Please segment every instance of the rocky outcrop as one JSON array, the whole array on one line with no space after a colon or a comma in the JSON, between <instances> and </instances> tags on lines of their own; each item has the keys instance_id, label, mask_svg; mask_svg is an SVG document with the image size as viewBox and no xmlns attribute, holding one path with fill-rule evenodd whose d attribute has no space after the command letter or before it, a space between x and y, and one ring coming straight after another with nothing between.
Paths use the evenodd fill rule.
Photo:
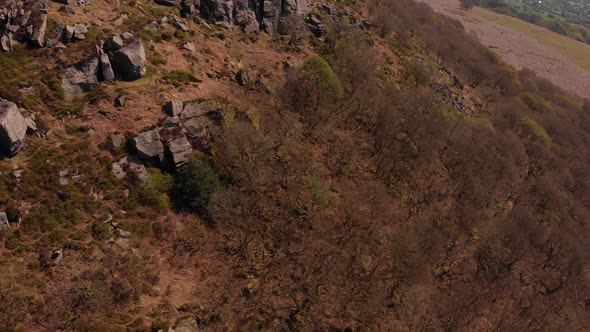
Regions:
<instances>
[{"instance_id":1,"label":"rocky outcrop","mask_svg":"<svg viewBox=\"0 0 590 332\"><path fill-rule=\"evenodd\" d=\"M62 86L67 97L70 98L91 90L101 81L109 82L118 79L129 81L137 80L146 74L146 56L143 44L140 40L133 41L133 35L126 39L116 36L111 36L104 44L102 48L98 47L97 54L97 58L84 63L77 64L66 69L63 74ZM73 28L73 33L71 38L75 38L77 29ZM66 29L65 35L70 36L70 29ZM82 33L84 28L80 28Z\"/></svg>"},{"instance_id":2,"label":"rocky outcrop","mask_svg":"<svg viewBox=\"0 0 590 332\"><path fill-rule=\"evenodd\" d=\"M263 30L270 33L277 32L281 18L291 15L301 15L307 10L308 0L202 0L200 6L200 11L202 16L215 24L226 28L230 28L235 25L239 26L246 32L254 32L259 30ZM186 1L187 5L183 5L183 12L188 16L192 11L192 7L194 3Z\"/></svg>"},{"instance_id":3,"label":"rocky outcrop","mask_svg":"<svg viewBox=\"0 0 590 332\"><path fill-rule=\"evenodd\" d=\"M45 0L27 0L23 1L9 0L0 1L0 50L5 51L10 51L17 42L27 43L35 47L43 47L45 44L45 35L47 24L46 4Z\"/></svg>"},{"instance_id":4,"label":"rocky outcrop","mask_svg":"<svg viewBox=\"0 0 590 332\"><path fill-rule=\"evenodd\" d=\"M16 104L5 100L0 99L0 146L2 153L8 156L12 156L19 152L23 146L28 126L26 118L23 115L19 110Z\"/></svg>"}]
</instances>

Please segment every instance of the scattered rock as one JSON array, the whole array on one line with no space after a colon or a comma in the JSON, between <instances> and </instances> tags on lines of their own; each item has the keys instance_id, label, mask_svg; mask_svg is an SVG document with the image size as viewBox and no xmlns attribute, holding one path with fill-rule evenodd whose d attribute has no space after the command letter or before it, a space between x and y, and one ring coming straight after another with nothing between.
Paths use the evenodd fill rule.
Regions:
<instances>
[{"instance_id":1,"label":"scattered rock","mask_svg":"<svg viewBox=\"0 0 590 332\"><path fill-rule=\"evenodd\" d=\"M123 14L117 18L113 23L118 26L123 24L125 20L129 19L127 14Z\"/></svg>"},{"instance_id":2,"label":"scattered rock","mask_svg":"<svg viewBox=\"0 0 590 332\"><path fill-rule=\"evenodd\" d=\"M97 77L98 69L98 59L94 59L86 63L75 65L66 69L63 74L62 86L66 96L70 98L92 90L98 83Z\"/></svg>"},{"instance_id":3,"label":"scattered rock","mask_svg":"<svg viewBox=\"0 0 590 332\"><path fill-rule=\"evenodd\" d=\"M173 329L174 332L194 332L199 331L202 329L198 324L197 320L194 318L185 318L180 320L176 323L176 324Z\"/></svg>"},{"instance_id":4,"label":"scattered rock","mask_svg":"<svg viewBox=\"0 0 590 332\"><path fill-rule=\"evenodd\" d=\"M128 32L125 32L121 34L121 38L125 41L130 41L134 39L135 37L132 33Z\"/></svg>"},{"instance_id":5,"label":"scattered rock","mask_svg":"<svg viewBox=\"0 0 590 332\"><path fill-rule=\"evenodd\" d=\"M121 148L125 142L125 136L121 133L114 133L110 135L112 146L117 149Z\"/></svg>"},{"instance_id":6,"label":"scattered rock","mask_svg":"<svg viewBox=\"0 0 590 332\"><path fill-rule=\"evenodd\" d=\"M6 212L0 212L0 231L4 230L8 228L9 228L9 223L8 218Z\"/></svg>"},{"instance_id":7,"label":"scattered rock","mask_svg":"<svg viewBox=\"0 0 590 332\"><path fill-rule=\"evenodd\" d=\"M146 72L146 56L144 47L142 42L139 40L123 47L119 50L113 53L111 58L111 62L115 68L117 73L119 73L124 80L132 81L141 78Z\"/></svg>"},{"instance_id":8,"label":"scattered rock","mask_svg":"<svg viewBox=\"0 0 590 332\"><path fill-rule=\"evenodd\" d=\"M132 140L133 145L137 151L140 158L146 160L157 159L161 161L163 159L164 151L164 147L161 141L161 137L156 129L154 129L140 134L134 138Z\"/></svg>"},{"instance_id":9,"label":"scattered rock","mask_svg":"<svg viewBox=\"0 0 590 332\"><path fill-rule=\"evenodd\" d=\"M235 77L236 80L239 85L244 86L249 85L251 81L248 72L243 68L241 68L237 73Z\"/></svg>"},{"instance_id":10,"label":"scattered rock","mask_svg":"<svg viewBox=\"0 0 590 332\"><path fill-rule=\"evenodd\" d=\"M174 26L178 29L183 30L181 31L187 32L190 30L184 21L180 18L176 16L173 16L174 24Z\"/></svg>"},{"instance_id":11,"label":"scattered rock","mask_svg":"<svg viewBox=\"0 0 590 332\"><path fill-rule=\"evenodd\" d=\"M87 32L88 34L88 29L86 25L84 24L75 24L74 27L73 39L76 40L84 40L86 37Z\"/></svg>"},{"instance_id":12,"label":"scattered rock","mask_svg":"<svg viewBox=\"0 0 590 332\"><path fill-rule=\"evenodd\" d=\"M8 156L13 156L20 151L24 145L24 142L28 126L25 118L14 103L0 99L0 145L2 152Z\"/></svg>"},{"instance_id":13,"label":"scattered rock","mask_svg":"<svg viewBox=\"0 0 590 332\"><path fill-rule=\"evenodd\" d=\"M180 115L183 110L183 101L181 100L172 100L168 102L163 106L163 109L166 113L172 117L176 117L176 116Z\"/></svg>"},{"instance_id":14,"label":"scattered rock","mask_svg":"<svg viewBox=\"0 0 590 332\"><path fill-rule=\"evenodd\" d=\"M188 50L192 52L194 52L196 51L196 47L193 43L189 42L187 42L182 45L182 48Z\"/></svg>"},{"instance_id":15,"label":"scattered rock","mask_svg":"<svg viewBox=\"0 0 590 332\"><path fill-rule=\"evenodd\" d=\"M117 107L124 107L125 103L125 96L118 96L114 101L114 106Z\"/></svg>"},{"instance_id":16,"label":"scattered rock","mask_svg":"<svg viewBox=\"0 0 590 332\"><path fill-rule=\"evenodd\" d=\"M63 170L59 172L59 184L63 186L69 184L69 171L67 170Z\"/></svg>"},{"instance_id":17,"label":"scattered rock","mask_svg":"<svg viewBox=\"0 0 590 332\"><path fill-rule=\"evenodd\" d=\"M52 262L52 264L56 265L57 264L62 260L63 256L63 249L59 250L56 250L51 252L50 258Z\"/></svg>"},{"instance_id":18,"label":"scattered rock","mask_svg":"<svg viewBox=\"0 0 590 332\"><path fill-rule=\"evenodd\" d=\"M72 26L67 25L63 28L62 33L61 38L60 38L63 43L68 43L72 41L73 40L75 28Z\"/></svg>"},{"instance_id":19,"label":"scattered rock","mask_svg":"<svg viewBox=\"0 0 590 332\"><path fill-rule=\"evenodd\" d=\"M76 13L75 10L67 5L62 5L58 11L64 13L68 14L73 15Z\"/></svg>"}]
</instances>

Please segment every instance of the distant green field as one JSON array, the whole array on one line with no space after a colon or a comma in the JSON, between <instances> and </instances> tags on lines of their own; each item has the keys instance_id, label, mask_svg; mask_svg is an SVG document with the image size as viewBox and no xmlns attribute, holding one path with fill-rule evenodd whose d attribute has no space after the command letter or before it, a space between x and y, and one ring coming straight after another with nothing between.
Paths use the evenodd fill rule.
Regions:
<instances>
[{"instance_id":1,"label":"distant green field","mask_svg":"<svg viewBox=\"0 0 590 332\"><path fill-rule=\"evenodd\" d=\"M540 42L559 51L575 63L585 69L590 69L590 46L570 38L533 25L515 18L477 7L472 10L477 16L520 32L526 35L533 37Z\"/></svg>"}]
</instances>

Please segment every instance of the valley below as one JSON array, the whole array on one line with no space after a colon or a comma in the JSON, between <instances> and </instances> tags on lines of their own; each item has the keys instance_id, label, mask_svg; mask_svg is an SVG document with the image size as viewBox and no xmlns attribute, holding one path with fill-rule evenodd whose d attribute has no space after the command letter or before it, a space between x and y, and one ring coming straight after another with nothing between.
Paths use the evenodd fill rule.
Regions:
<instances>
[{"instance_id":1,"label":"valley below","mask_svg":"<svg viewBox=\"0 0 590 332\"><path fill-rule=\"evenodd\" d=\"M476 7L469 11L460 8L459 1L455 0L427 0L423 2L428 4L435 10L460 21L464 26L467 32L476 35L482 43L501 55L506 62L518 69L528 68L539 75L564 89L577 94L584 98L590 98L590 46L529 23L484 9Z\"/></svg>"}]
</instances>

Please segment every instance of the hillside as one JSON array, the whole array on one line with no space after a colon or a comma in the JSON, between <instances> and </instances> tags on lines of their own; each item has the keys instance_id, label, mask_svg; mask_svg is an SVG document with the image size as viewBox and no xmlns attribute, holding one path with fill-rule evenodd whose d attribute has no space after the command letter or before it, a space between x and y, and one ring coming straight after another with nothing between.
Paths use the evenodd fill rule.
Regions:
<instances>
[{"instance_id":1,"label":"hillside","mask_svg":"<svg viewBox=\"0 0 590 332\"><path fill-rule=\"evenodd\" d=\"M569 38L535 25L481 8L475 8L469 12L460 8L458 0L427 0L426 2L436 10L460 21L468 32L477 35L482 43L502 55L506 62L518 69L529 69L546 79L566 90L586 98L590 97L589 93L590 89L590 45Z\"/></svg>"},{"instance_id":2,"label":"hillside","mask_svg":"<svg viewBox=\"0 0 590 332\"><path fill-rule=\"evenodd\" d=\"M590 102L570 93L572 85L558 87L529 70L520 70L465 31L461 23L410 0L309 2L301 0L250 2L240 0L74 1L53 2L0 0L0 74L0 147L5 157L0 162L0 331L398 330L405 331L590 330L590 262L585 254L590 213Z\"/></svg>"}]
</instances>

